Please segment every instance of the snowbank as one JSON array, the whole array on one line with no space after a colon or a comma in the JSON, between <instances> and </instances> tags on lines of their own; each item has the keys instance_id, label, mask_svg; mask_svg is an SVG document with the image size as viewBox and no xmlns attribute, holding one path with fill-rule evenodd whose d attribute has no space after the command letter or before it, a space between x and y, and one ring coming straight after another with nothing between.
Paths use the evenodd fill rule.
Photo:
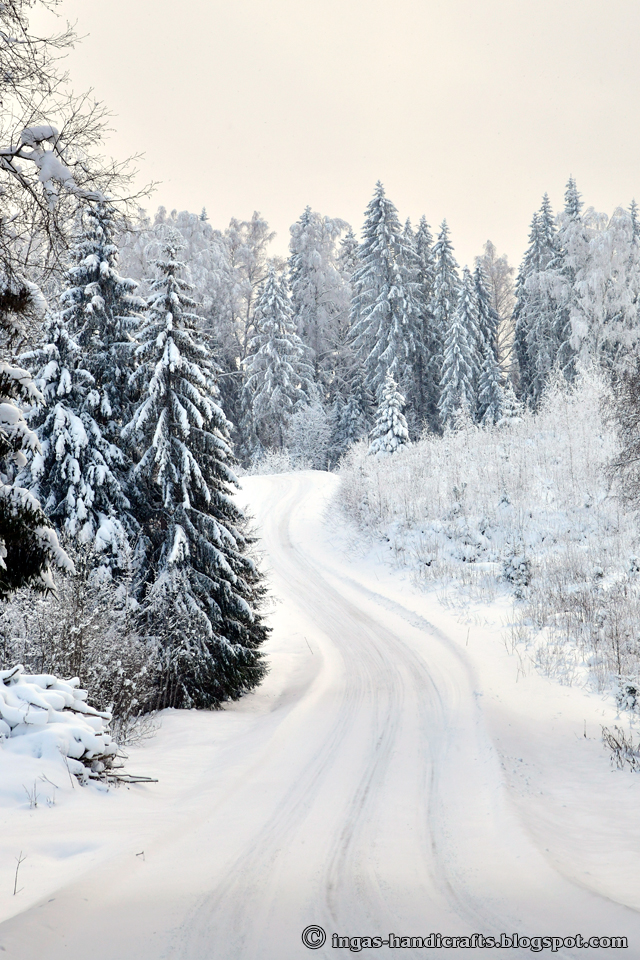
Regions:
<instances>
[{"instance_id":1,"label":"snowbank","mask_svg":"<svg viewBox=\"0 0 640 960\"><path fill-rule=\"evenodd\" d=\"M430 435L398 455L381 459L367 456L362 444L353 449L341 470L340 504L359 529L388 544L389 557L412 572L422 587L435 587L441 595L451 586L460 603L460 586L467 599L489 602L499 593L515 596L514 638L542 672L568 685L579 683L617 696L621 706L638 706L628 691L640 689L640 646L636 641L640 601L640 548L636 516L623 508L606 470L616 454L616 436L603 414L606 387L595 375L585 375L572 387L559 383L549 389L540 411L489 429L467 423L441 437Z\"/></svg>"}]
</instances>

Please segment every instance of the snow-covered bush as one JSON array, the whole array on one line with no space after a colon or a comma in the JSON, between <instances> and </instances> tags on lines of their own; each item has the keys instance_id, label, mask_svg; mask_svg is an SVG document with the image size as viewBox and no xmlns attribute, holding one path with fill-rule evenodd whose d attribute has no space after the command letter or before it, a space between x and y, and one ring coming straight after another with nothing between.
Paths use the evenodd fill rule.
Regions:
<instances>
[{"instance_id":1,"label":"snow-covered bush","mask_svg":"<svg viewBox=\"0 0 640 960\"><path fill-rule=\"evenodd\" d=\"M30 590L19 590L4 606L0 626L0 666L20 662L32 673L65 676L80 676L91 700L101 710L107 710L121 721L154 707L153 688L155 677L155 645L137 634L135 620L136 606L130 595L130 575L115 583L96 567L96 558L88 547L73 548L67 543L67 547L75 563L76 575L59 578L56 593L45 597L34 596Z\"/></svg>"},{"instance_id":2,"label":"snow-covered bush","mask_svg":"<svg viewBox=\"0 0 640 960\"><path fill-rule=\"evenodd\" d=\"M274 474L287 473L295 469L294 465L288 452L286 449L280 450L266 449L261 452L261 455L251 462L247 468L236 468L237 475L241 477L245 475L270 475Z\"/></svg>"},{"instance_id":3,"label":"snow-covered bush","mask_svg":"<svg viewBox=\"0 0 640 960\"><path fill-rule=\"evenodd\" d=\"M637 574L640 537L635 513L624 508L606 468L617 455L616 433L603 412L609 389L596 374L584 373L572 387L560 381L550 387L536 415L528 411L494 426L477 426L466 420L442 436L428 435L404 451L403 457L369 458L365 443L354 446L343 462L340 498L347 515L372 536L388 540L392 557L411 567L420 583L463 585L484 600L506 586L518 599L517 612L531 657L541 670L568 683L584 680L600 690L609 690L626 709L640 710L640 705L622 691L622 679L640 677L640 579Z\"/></svg>"},{"instance_id":4,"label":"snow-covered bush","mask_svg":"<svg viewBox=\"0 0 640 960\"><path fill-rule=\"evenodd\" d=\"M328 415L321 402L317 401L308 405L302 406L293 414L289 422L286 434L287 447L290 459L295 467L305 469L326 469L331 430Z\"/></svg>"},{"instance_id":5,"label":"snow-covered bush","mask_svg":"<svg viewBox=\"0 0 640 960\"><path fill-rule=\"evenodd\" d=\"M53 759L60 754L64 757L70 772L83 779L101 776L111 768L118 748L111 738L108 728L111 714L97 710L87 703L87 691L82 689L78 678L63 680L47 674L31 675L24 672L23 666L19 664L8 670L0 671L0 745L4 750L36 757Z\"/></svg>"}]
</instances>

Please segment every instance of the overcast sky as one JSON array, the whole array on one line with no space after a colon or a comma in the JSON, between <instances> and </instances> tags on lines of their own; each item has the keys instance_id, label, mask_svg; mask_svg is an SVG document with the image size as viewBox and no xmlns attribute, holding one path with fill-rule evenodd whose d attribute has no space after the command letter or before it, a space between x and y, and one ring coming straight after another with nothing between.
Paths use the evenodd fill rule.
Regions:
<instances>
[{"instance_id":1,"label":"overcast sky","mask_svg":"<svg viewBox=\"0 0 640 960\"><path fill-rule=\"evenodd\" d=\"M246 218L257 208L278 233L273 253L286 253L290 225L308 205L322 213L347 219L358 233L375 183L380 178L403 218L425 215L434 229L446 216L459 263L471 262L488 237L517 265L525 247L531 214L547 190L556 209L561 204L566 179L573 174L587 203L607 212L640 196L638 97L640 88L640 4L635 0L377 0L131 0L62 0L60 10L85 37L68 60L76 90L92 87L115 115L110 152L118 158L142 151L141 179L163 181L148 206L208 211L212 225L224 227L231 216Z\"/></svg>"}]
</instances>

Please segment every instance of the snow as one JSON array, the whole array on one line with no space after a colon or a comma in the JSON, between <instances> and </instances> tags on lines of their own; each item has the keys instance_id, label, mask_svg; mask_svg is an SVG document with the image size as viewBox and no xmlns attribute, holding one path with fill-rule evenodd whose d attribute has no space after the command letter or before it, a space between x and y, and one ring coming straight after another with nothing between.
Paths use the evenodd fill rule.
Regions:
<instances>
[{"instance_id":1,"label":"snow","mask_svg":"<svg viewBox=\"0 0 640 960\"><path fill-rule=\"evenodd\" d=\"M49 675L33 676L25 674L21 664L11 669L0 672L0 732L3 755L12 754L65 765L68 772L86 779L89 767L97 773L105 770L104 760L115 756L117 748L107 729L111 714L98 712L85 702L87 693L79 688L80 681L76 678L65 682Z\"/></svg>"},{"instance_id":2,"label":"snow","mask_svg":"<svg viewBox=\"0 0 640 960\"><path fill-rule=\"evenodd\" d=\"M0 948L19 960L108 960L210 960L292 960L306 955L299 936L309 923L349 936L499 934L629 936L628 956L640 956L639 777L611 769L600 740L600 725L615 722L614 709L595 694L559 685L528 669L503 639L508 600L448 606L388 565L380 547L369 549L337 519L331 502L339 479L330 474L309 472L244 478L242 495L257 519L274 597L268 648L272 670L259 690L218 712L165 711L157 738L130 749L130 772L158 776L160 783L106 792L94 784L74 789L60 762L0 752ZM565 948L557 957L613 957L617 951ZM17 896L11 896L19 852L28 857L20 867ZM524 948L508 952L514 959L532 955ZM34 808L27 795L35 787L40 799ZM314 955L331 957L330 941ZM446 956L468 956L467 950L452 950ZM388 956L385 946L370 955Z\"/></svg>"}]
</instances>

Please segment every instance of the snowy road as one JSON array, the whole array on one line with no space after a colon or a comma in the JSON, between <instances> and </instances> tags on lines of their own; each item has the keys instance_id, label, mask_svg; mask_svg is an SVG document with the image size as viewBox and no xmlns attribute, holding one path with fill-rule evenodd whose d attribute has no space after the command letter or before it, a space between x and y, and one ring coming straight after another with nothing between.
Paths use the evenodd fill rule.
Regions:
<instances>
[{"instance_id":1,"label":"snowy road","mask_svg":"<svg viewBox=\"0 0 640 960\"><path fill-rule=\"evenodd\" d=\"M135 858L134 846L116 848L63 888L0 926L0 945L9 960L271 960L341 956L331 946L331 933L352 937L453 935L628 936L630 947L623 955L640 959L640 914L556 871L512 803L483 708L480 681L464 649L425 619L378 589L375 573L350 564L329 539L321 514L336 481L331 475L310 473L247 479L244 490L260 528L277 605L273 614L272 671L262 690L219 714L169 714L164 724L165 754L149 753L162 783L161 757L176 757L171 790L161 805L161 787L148 789L147 805L132 806L129 817L144 816L144 859ZM326 946L311 952L300 942L303 928L318 923L329 936ZM469 949L429 950L403 949L401 956L469 956ZM561 949L555 957L620 956L620 950ZM363 956L388 956L388 947L363 951ZM529 949L511 949L508 957L531 957ZM504 956L504 950L484 950L480 956ZM178 749L188 727L189 750Z\"/></svg>"}]
</instances>

